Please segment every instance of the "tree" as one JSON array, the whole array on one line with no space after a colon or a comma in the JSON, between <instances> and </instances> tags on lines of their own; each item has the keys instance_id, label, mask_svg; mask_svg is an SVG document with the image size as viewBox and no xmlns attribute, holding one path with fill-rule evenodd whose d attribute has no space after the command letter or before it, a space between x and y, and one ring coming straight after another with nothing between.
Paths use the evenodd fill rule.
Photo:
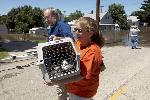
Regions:
<instances>
[{"instance_id":1,"label":"tree","mask_svg":"<svg viewBox=\"0 0 150 100\"><path fill-rule=\"evenodd\" d=\"M11 9L8 13L7 15L7 19L6 24L8 28L8 29L12 29L18 33L26 33L28 32L30 28L36 27L40 27L44 26L44 23L42 11L41 9L37 7L33 8L30 6L24 5L26 6Z\"/></svg>"},{"instance_id":2,"label":"tree","mask_svg":"<svg viewBox=\"0 0 150 100\"><path fill-rule=\"evenodd\" d=\"M121 29L127 29L128 28L127 21L127 15L125 13L124 6L120 4L114 4L116 3L110 5L108 10L111 15L113 19L114 24L118 23L117 24L119 25Z\"/></svg>"},{"instance_id":3,"label":"tree","mask_svg":"<svg viewBox=\"0 0 150 100\"><path fill-rule=\"evenodd\" d=\"M149 21L150 17L150 0L144 0L144 3L142 5L140 9L142 10L132 12L132 14L130 15L134 16L138 16L138 20L139 18L141 22L145 22L149 24L147 25L150 25L150 19Z\"/></svg>"},{"instance_id":4,"label":"tree","mask_svg":"<svg viewBox=\"0 0 150 100\"><path fill-rule=\"evenodd\" d=\"M23 31L23 33L28 31L28 24L27 23L19 22L17 24L16 22L15 29L17 32L18 33L22 33Z\"/></svg>"},{"instance_id":5,"label":"tree","mask_svg":"<svg viewBox=\"0 0 150 100\"><path fill-rule=\"evenodd\" d=\"M138 20L139 18L141 22L145 22L145 20L146 20L144 16L144 12L140 10L141 11L135 11L131 13L131 16L137 16Z\"/></svg>"},{"instance_id":6,"label":"tree","mask_svg":"<svg viewBox=\"0 0 150 100\"><path fill-rule=\"evenodd\" d=\"M62 14L61 10L57 9L56 9L59 14L62 15Z\"/></svg>"},{"instance_id":7,"label":"tree","mask_svg":"<svg viewBox=\"0 0 150 100\"><path fill-rule=\"evenodd\" d=\"M148 23L149 26L150 24L150 19L149 21L150 17L150 0L144 0L144 3L143 3L141 8L140 8L143 12L142 11L143 17L142 16L143 20L143 21Z\"/></svg>"},{"instance_id":8,"label":"tree","mask_svg":"<svg viewBox=\"0 0 150 100\"><path fill-rule=\"evenodd\" d=\"M6 15L2 15L1 17L0 15L0 24L5 24L6 22L7 16Z\"/></svg>"},{"instance_id":9,"label":"tree","mask_svg":"<svg viewBox=\"0 0 150 100\"><path fill-rule=\"evenodd\" d=\"M75 20L83 16L84 14L80 11L76 10L74 13L70 13L70 15L65 17L65 22L69 22L70 21Z\"/></svg>"}]
</instances>

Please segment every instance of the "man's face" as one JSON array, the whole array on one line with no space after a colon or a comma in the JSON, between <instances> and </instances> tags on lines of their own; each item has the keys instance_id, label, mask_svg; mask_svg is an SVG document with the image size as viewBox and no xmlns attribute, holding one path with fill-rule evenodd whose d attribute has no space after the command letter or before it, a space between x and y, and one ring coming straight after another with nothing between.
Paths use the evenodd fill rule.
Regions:
<instances>
[{"instance_id":1,"label":"man's face","mask_svg":"<svg viewBox=\"0 0 150 100\"><path fill-rule=\"evenodd\" d=\"M46 22L49 26L52 26L54 22L53 19L53 18L48 10L44 11L43 15L44 13L44 18Z\"/></svg>"}]
</instances>

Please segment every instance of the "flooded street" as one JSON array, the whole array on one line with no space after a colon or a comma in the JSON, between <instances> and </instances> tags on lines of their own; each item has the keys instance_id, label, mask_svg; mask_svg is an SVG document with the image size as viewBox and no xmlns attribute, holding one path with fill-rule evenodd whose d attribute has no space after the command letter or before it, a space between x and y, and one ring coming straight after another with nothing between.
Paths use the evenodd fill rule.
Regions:
<instances>
[{"instance_id":1,"label":"flooded street","mask_svg":"<svg viewBox=\"0 0 150 100\"><path fill-rule=\"evenodd\" d=\"M150 47L150 28L145 28L140 30L142 31L139 33L139 45L146 47L148 47L146 46Z\"/></svg>"},{"instance_id":2,"label":"flooded street","mask_svg":"<svg viewBox=\"0 0 150 100\"><path fill-rule=\"evenodd\" d=\"M104 45L109 46L115 46L119 45L130 46L130 45L129 30L125 30L127 31L115 31L117 32L113 31L115 32L111 31L103 31L101 32L103 35L105 39L105 43L107 43ZM146 47L150 47L150 28L138 28L140 29L138 42L138 46Z\"/></svg>"}]
</instances>

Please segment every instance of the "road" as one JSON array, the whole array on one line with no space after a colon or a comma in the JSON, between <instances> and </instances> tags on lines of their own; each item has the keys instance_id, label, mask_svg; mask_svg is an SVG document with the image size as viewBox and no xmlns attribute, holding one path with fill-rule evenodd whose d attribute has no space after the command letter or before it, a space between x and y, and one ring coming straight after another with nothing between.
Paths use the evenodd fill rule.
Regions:
<instances>
[{"instance_id":1,"label":"road","mask_svg":"<svg viewBox=\"0 0 150 100\"><path fill-rule=\"evenodd\" d=\"M104 58L103 58L106 69L100 73L100 85L97 93L95 97L94 96L94 100L149 100L150 98L150 62L149 64L150 60L149 58L150 54L150 48L142 47L140 48L142 49L130 49L129 47L121 46L116 46L112 47L104 47L102 50ZM56 88L54 85L53 87L47 86L43 83L42 76L41 72L39 68L36 64L36 63L36 59L31 60L23 61L13 64L0 64L0 95L1 100L57 100L56 93ZM15 68L18 65L19 65L23 66L23 65L31 64L30 65L29 67L25 67L21 69ZM12 69L10 68L14 68L16 69L8 70L7 69L7 68ZM1 71L1 70L5 69L5 71Z\"/></svg>"}]
</instances>

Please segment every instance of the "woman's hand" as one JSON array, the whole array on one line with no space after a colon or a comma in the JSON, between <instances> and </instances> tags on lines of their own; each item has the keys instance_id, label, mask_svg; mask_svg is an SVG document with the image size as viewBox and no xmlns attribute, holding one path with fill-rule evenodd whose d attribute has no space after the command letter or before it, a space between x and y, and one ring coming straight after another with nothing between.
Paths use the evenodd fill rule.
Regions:
<instances>
[{"instance_id":1,"label":"woman's hand","mask_svg":"<svg viewBox=\"0 0 150 100\"><path fill-rule=\"evenodd\" d=\"M52 35L49 37L49 41L54 41L63 39L65 37L58 37L54 35Z\"/></svg>"},{"instance_id":2,"label":"woman's hand","mask_svg":"<svg viewBox=\"0 0 150 100\"><path fill-rule=\"evenodd\" d=\"M51 80L49 81L44 80L44 84L48 85L49 86L53 86L54 84Z\"/></svg>"},{"instance_id":3,"label":"woman's hand","mask_svg":"<svg viewBox=\"0 0 150 100\"><path fill-rule=\"evenodd\" d=\"M50 37L49 35L49 41L53 41L54 37L57 37L55 35L51 35Z\"/></svg>"},{"instance_id":4,"label":"woman's hand","mask_svg":"<svg viewBox=\"0 0 150 100\"><path fill-rule=\"evenodd\" d=\"M61 83L58 81L56 81L52 80L54 81L50 80L48 81L44 80L44 84L45 84L49 86L57 85Z\"/></svg>"}]
</instances>

